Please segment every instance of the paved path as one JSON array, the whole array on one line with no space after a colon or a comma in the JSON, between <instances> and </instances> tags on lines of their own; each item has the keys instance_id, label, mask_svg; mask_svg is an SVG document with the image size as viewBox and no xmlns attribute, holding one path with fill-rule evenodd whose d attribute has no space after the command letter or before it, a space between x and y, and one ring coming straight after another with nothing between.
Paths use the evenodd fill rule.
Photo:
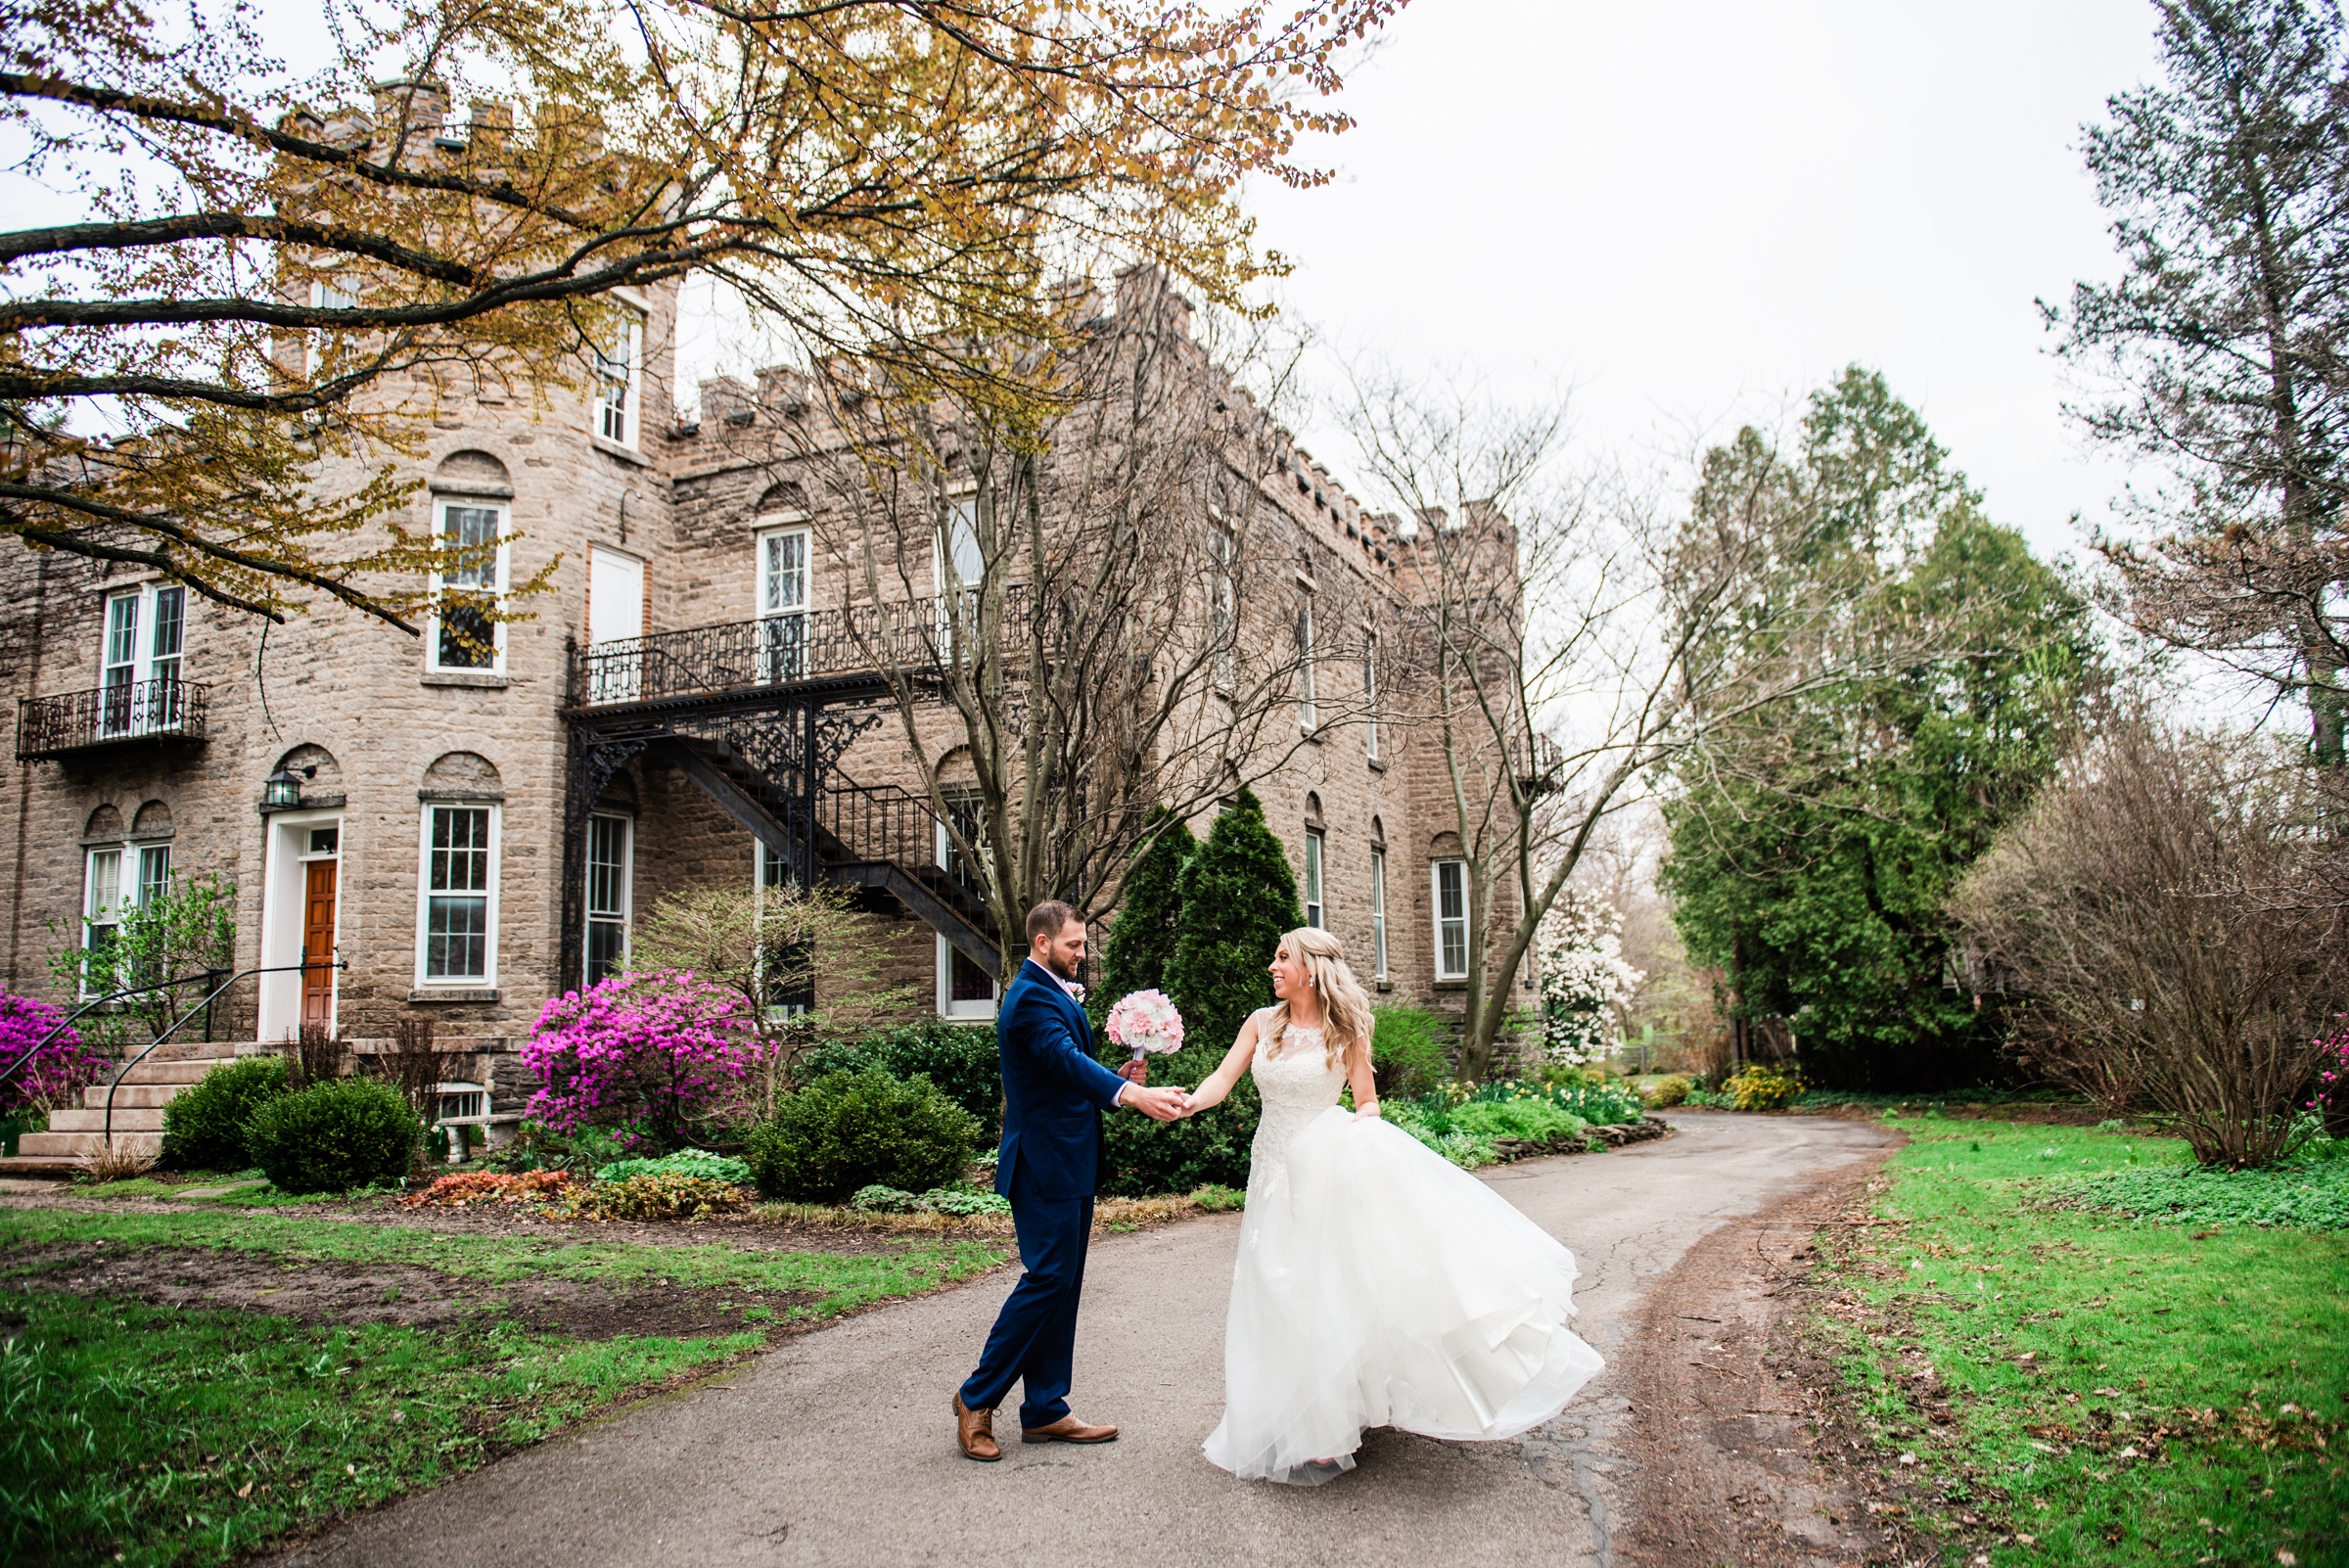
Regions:
<instances>
[{"instance_id":1,"label":"paved path","mask_svg":"<svg viewBox=\"0 0 2349 1568\"><path fill-rule=\"evenodd\" d=\"M1561 1419L1510 1443L1451 1445L1385 1430L1368 1436L1357 1471L1314 1490L1238 1483L1207 1463L1197 1447L1221 1416L1222 1328L1237 1216L1097 1240L1090 1255L1073 1403L1081 1414L1121 1424L1121 1441L1090 1450L1012 1441L1001 1464L972 1464L957 1453L948 1407L1012 1278L1005 1270L954 1291L879 1309L792 1341L709 1387L647 1403L368 1517L281 1560L286 1564L548 1565L552 1568L686 1564L866 1565L1039 1562L1182 1568L1195 1564L1606 1565L1621 1513L1623 1389L1644 1290L1705 1233L1884 1145L1880 1130L1826 1119L1690 1116L1675 1137L1604 1156L1541 1160L1494 1172L1491 1183L1578 1254L1580 1330L1612 1363Z\"/></svg>"}]
</instances>

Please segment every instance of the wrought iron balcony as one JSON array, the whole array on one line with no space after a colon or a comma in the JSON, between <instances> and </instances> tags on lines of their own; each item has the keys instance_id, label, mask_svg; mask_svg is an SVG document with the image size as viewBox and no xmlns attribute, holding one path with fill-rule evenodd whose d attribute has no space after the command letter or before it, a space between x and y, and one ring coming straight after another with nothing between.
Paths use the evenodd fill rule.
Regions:
<instances>
[{"instance_id":1,"label":"wrought iron balcony","mask_svg":"<svg viewBox=\"0 0 2349 1568\"><path fill-rule=\"evenodd\" d=\"M593 708L751 695L763 689L930 671L938 668L938 650L954 632L941 600L929 598L907 602L773 615L750 621L694 627L586 645L575 652L571 702L576 708ZM1016 647L1026 632L1026 593L1015 587L1005 597L1006 642Z\"/></svg>"},{"instance_id":2,"label":"wrought iron balcony","mask_svg":"<svg viewBox=\"0 0 2349 1568\"><path fill-rule=\"evenodd\" d=\"M138 742L204 744L208 692L207 685L175 679L152 679L19 701L17 761L54 759Z\"/></svg>"}]
</instances>

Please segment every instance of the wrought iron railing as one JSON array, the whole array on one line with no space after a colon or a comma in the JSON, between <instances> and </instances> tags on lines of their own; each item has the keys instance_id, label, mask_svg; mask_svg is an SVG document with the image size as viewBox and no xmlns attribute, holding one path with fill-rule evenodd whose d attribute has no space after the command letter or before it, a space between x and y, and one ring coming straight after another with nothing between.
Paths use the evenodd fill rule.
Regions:
<instances>
[{"instance_id":1,"label":"wrought iron railing","mask_svg":"<svg viewBox=\"0 0 2349 1568\"><path fill-rule=\"evenodd\" d=\"M818 821L850 859L866 863L889 862L926 885L934 896L978 929L989 932L994 924L986 900L967 876L959 876L938 864L943 830L927 797L893 786L862 786L846 782L818 793Z\"/></svg>"},{"instance_id":2,"label":"wrought iron railing","mask_svg":"<svg viewBox=\"0 0 2349 1568\"><path fill-rule=\"evenodd\" d=\"M694 627L586 645L576 657L572 701L576 706L594 707L727 694L874 671L917 673L938 668L940 647L947 645L954 630L943 602L933 598L908 602L770 615L757 620ZM1026 594L1016 587L1004 596L1005 639L1014 643L1026 633ZM968 624L967 609L954 618Z\"/></svg>"},{"instance_id":3,"label":"wrought iron railing","mask_svg":"<svg viewBox=\"0 0 2349 1568\"><path fill-rule=\"evenodd\" d=\"M177 679L151 679L20 701L16 759L22 761L50 758L96 747L148 738L203 740L209 686Z\"/></svg>"}]
</instances>

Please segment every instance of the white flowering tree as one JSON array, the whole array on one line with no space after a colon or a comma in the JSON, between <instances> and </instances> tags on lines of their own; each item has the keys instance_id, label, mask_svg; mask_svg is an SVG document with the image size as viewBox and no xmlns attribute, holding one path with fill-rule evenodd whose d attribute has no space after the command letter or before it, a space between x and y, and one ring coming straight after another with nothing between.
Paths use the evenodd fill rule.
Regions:
<instances>
[{"instance_id":1,"label":"white flowering tree","mask_svg":"<svg viewBox=\"0 0 2349 1568\"><path fill-rule=\"evenodd\" d=\"M1622 1044L1624 1014L1645 976L1623 959L1620 934L1624 915L1616 906L1571 888L1563 890L1540 923L1536 937L1540 961L1543 1045L1547 1059L1555 1064L1577 1066L1608 1057Z\"/></svg>"}]
</instances>

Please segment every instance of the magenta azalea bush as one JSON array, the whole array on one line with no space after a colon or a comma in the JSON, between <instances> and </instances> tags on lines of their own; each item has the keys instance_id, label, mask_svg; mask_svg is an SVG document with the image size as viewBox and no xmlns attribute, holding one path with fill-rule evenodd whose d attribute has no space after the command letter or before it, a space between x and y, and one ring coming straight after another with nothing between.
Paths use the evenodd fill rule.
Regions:
<instances>
[{"instance_id":1,"label":"magenta azalea bush","mask_svg":"<svg viewBox=\"0 0 2349 1568\"><path fill-rule=\"evenodd\" d=\"M2328 1038L2320 1038L2317 1041L2323 1052L2318 1065L2315 1099L2307 1107L2324 1119L2327 1132L2334 1137L2349 1136L2349 1015L2338 1015L2334 1033Z\"/></svg>"},{"instance_id":2,"label":"magenta azalea bush","mask_svg":"<svg viewBox=\"0 0 2349 1568\"><path fill-rule=\"evenodd\" d=\"M0 1073L10 1074L0 1088L0 1115L28 1108L46 1112L69 1105L82 1088L93 1083L114 1064L110 1058L87 1044L70 1027L60 1031L44 1044L38 1043L61 1024L64 1014L56 1005L0 992ZM21 1067L16 1066L29 1052L32 1058Z\"/></svg>"},{"instance_id":3,"label":"magenta azalea bush","mask_svg":"<svg viewBox=\"0 0 2349 1568\"><path fill-rule=\"evenodd\" d=\"M520 1056L544 1084L530 1100L529 1113L560 1134L597 1128L622 1130L634 1142L671 1149L686 1143L693 1121L737 1097L760 1058L760 1043L738 993L705 982L686 970L625 974L549 1000Z\"/></svg>"}]
</instances>

